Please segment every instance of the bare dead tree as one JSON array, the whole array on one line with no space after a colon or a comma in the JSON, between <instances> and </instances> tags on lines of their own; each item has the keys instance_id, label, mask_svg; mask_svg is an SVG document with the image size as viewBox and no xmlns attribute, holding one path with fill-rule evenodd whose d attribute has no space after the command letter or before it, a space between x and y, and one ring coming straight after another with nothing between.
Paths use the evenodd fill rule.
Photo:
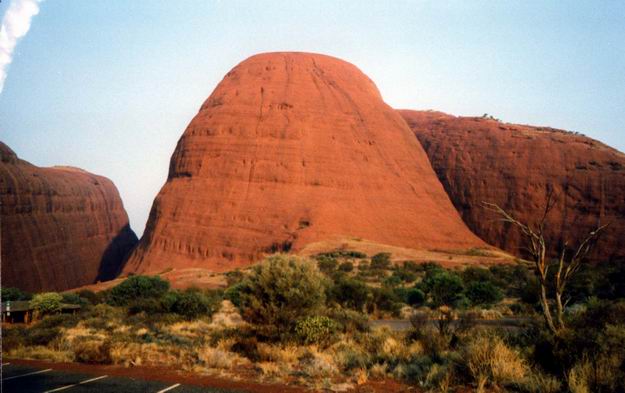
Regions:
<instances>
[{"instance_id":1,"label":"bare dead tree","mask_svg":"<svg viewBox=\"0 0 625 393\"><path fill-rule=\"evenodd\" d=\"M483 202L483 207L501 216L501 221L509 223L517 227L521 232L528 244L528 250L532 258L533 266L538 276L540 285L540 301L545 321L549 329L557 336L565 327L563 316L564 311L563 296L567 284L580 267L596 242L600 234L609 224L600 225L585 237L573 253L567 253L567 242L562 248L559 255L555 277L555 289L556 317L554 322L548 295L548 274L550 266L547 256L548 245L545 240L544 231L548 215L555 205L555 199L550 189L547 194L545 207L540 220L535 226L523 223L518 220L498 205L493 203Z\"/></svg>"}]
</instances>

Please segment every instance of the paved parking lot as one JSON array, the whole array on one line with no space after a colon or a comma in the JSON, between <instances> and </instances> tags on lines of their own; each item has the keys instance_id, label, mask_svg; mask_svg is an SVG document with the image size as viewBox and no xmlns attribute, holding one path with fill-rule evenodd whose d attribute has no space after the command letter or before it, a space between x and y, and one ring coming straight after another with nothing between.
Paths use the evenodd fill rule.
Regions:
<instances>
[{"instance_id":1,"label":"paved parking lot","mask_svg":"<svg viewBox=\"0 0 625 393\"><path fill-rule=\"evenodd\" d=\"M2 364L2 393L51 393L56 392L79 393L96 392L163 393L167 392L176 393L194 393L198 392L217 393L227 393L242 392L238 390L202 387L168 382L150 381L125 377L103 375L83 374L79 373L13 364L9 363Z\"/></svg>"}]
</instances>

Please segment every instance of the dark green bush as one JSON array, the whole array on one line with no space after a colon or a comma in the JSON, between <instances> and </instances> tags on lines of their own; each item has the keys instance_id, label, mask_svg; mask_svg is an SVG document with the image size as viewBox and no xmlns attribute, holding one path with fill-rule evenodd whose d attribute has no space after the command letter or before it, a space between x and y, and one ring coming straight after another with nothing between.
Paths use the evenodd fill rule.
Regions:
<instances>
[{"instance_id":1,"label":"dark green bush","mask_svg":"<svg viewBox=\"0 0 625 393\"><path fill-rule=\"evenodd\" d=\"M429 276L427 276L423 283L427 289L428 293L431 298L432 304L436 307L444 305L453 306L457 301L462 300L464 288L461 278L456 273L448 271L438 271Z\"/></svg>"},{"instance_id":2,"label":"dark green bush","mask_svg":"<svg viewBox=\"0 0 625 393\"><path fill-rule=\"evenodd\" d=\"M395 275L392 275L388 277L383 280L382 285L386 287L393 288L398 286L401 285L402 281L399 277Z\"/></svg>"},{"instance_id":3,"label":"dark green bush","mask_svg":"<svg viewBox=\"0 0 625 393\"><path fill-rule=\"evenodd\" d=\"M92 303L90 301L82 297L75 293L63 293L62 296L62 303L69 304L79 305L83 307L90 305Z\"/></svg>"},{"instance_id":4,"label":"dark green bush","mask_svg":"<svg viewBox=\"0 0 625 393\"><path fill-rule=\"evenodd\" d=\"M475 282L489 282L493 281L494 277L490 270L484 268L476 267L468 267L460 273L461 276L465 285Z\"/></svg>"},{"instance_id":5,"label":"dark green bush","mask_svg":"<svg viewBox=\"0 0 625 393\"><path fill-rule=\"evenodd\" d=\"M293 333L295 321L308 316L315 315L325 304L325 278L318 270L316 264L309 260L287 255L276 255L267 258L261 264L254 266L253 273L248 277L244 290L241 294L241 303L242 317L255 326L258 333L268 339L277 339Z\"/></svg>"},{"instance_id":6,"label":"dark green bush","mask_svg":"<svg viewBox=\"0 0 625 393\"><path fill-rule=\"evenodd\" d=\"M349 272L353 271L354 267L352 262L346 262L348 261L341 263L338 267L339 270L343 272L349 273Z\"/></svg>"},{"instance_id":7,"label":"dark green bush","mask_svg":"<svg viewBox=\"0 0 625 393\"><path fill-rule=\"evenodd\" d=\"M315 255L315 259L320 257L339 258L351 258L358 259L367 258L366 254L358 251L344 250L334 250L336 251L322 253Z\"/></svg>"},{"instance_id":8,"label":"dark green bush","mask_svg":"<svg viewBox=\"0 0 625 393\"><path fill-rule=\"evenodd\" d=\"M80 320L80 316L72 314L57 314L55 315L50 315L43 318L30 328L33 329L40 329L55 328L59 327L68 328L75 326Z\"/></svg>"},{"instance_id":9,"label":"dark green bush","mask_svg":"<svg viewBox=\"0 0 625 393\"><path fill-rule=\"evenodd\" d=\"M225 275L227 282L228 286L230 287L239 283L243 281L245 277L245 274L238 269L233 270L235 271L226 272Z\"/></svg>"},{"instance_id":10,"label":"dark green bush","mask_svg":"<svg viewBox=\"0 0 625 393\"><path fill-rule=\"evenodd\" d=\"M52 328L40 328L30 329L28 333L28 345L38 345L43 346L47 345L52 341L58 337L60 333L60 329L56 327Z\"/></svg>"},{"instance_id":11,"label":"dark green bush","mask_svg":"<svg viewBox=\"0 0 625 393\"><path fill-rule=\"evenodd\" d=\"M519 296L522 302L533 305L539 303L540 286L539 281L536 277L532 277L524 283L523 287L521 287L519 292Z\"/></svg>"},{"instance_id":12,"label":"dark green bush","mask_svg":"<svg viewBox=\"0 0 625 393\"><path fill-rule=\"evenodd\" d=\"M391 265L391 258L390 260L391 254L389 253L379 253L374 255L371 259L371 269L375 269L384 270L389 269Z\"/></svg>"},{"instance_id":13,"label":"dark green bush","mask_svg":"<svg viewBox=\"0 0 625 393\"><path fill-rule=\"evenodd\" d=\"M32 294L23 291L17 288L13 287L2 287L0 290L0 295L2 302L10 301L14 301L31 300L32 298Z\"/></svg>"},{"instance_id":14,"label":"dark green bush","mask_svg":"<svg viewBox=\"0 0 625 393\"><path fill-rule=\"evenodd\" d=\"M203 316L211 316L218 310L221 299L220 297L215 295L210 296L192 288L184 291L173 291L164 296L163 300L164 308L168 311L178 314L190 319L197 318Z\"/></svg>"},{"instance_id":15,"label":"dark green bush","mask_svg":"<svg viewBox=\"0 0 625 393\"><path fill-rule=\"evenodd\" d=\"M414 282L417 278L417 274L412 270L405 268L407 267L400 267L402 268L397 267L393 272L392 277L396 277L401 281L409 283L410 282Z\"/></svg>"},{"instance_id":16,"label":"dark green bush","mask_svg":"<svg viewBox=\"0 0 625 393\"><path fill-rule=\"evenodd\" d=\"M2 333L2 351L7 352L13 349L17 348L21 346L25 346L29 344L28 339L28 332L26 328L15 326L17 327L4 328L3 326Z\"/></svg>"},{"instance_id":17,"label":"dark green bush","mask_svg":"<svg viewBox=\"0 0 625 393\"><path fill-rule=\"evenodd\" d=\"M235 284L226 289L224 293L224 298L228 300L233 303L237 307L241 307L241 293L245 288L245 282L241 282L236 284Z\"/></svg>"},{"instance_id":18,"label":"dark green bush","mask_svg":"<svg viewBox=\"0 0 625 393\"><path fill-rule=\"evenodd\" d=\"M368 312L374 312L378 310L390 312L394 316L398 316L402 306L401 301L393 290L387 287L380 288L371 288L372 298L367 306Z\"/></svg>"},{"instance_id":19,"label":"dark green bush","mask_svg":"<svg viewBox=\"0 0 625 393\"><path fill-rule=\"evenodd\" d=\"M317 258L317 262L319 270L327 274L329 274L333 272L337 269L338 263L338 262L334 257L330 257L328 256L324 255L322 256L318 256Z\"/></svg>"},{"instance_id":20,"label":"dark green bush","mask_svg":"<svg viewBox=\"0 0 625 393\"><path fill-rule=\"evenodd\" d=\"M363 282L359 280L346 277L342 277L344 278L337 280L330 290L329 296L331 300L343 306L357 311L361 311L370 297L370 291L368 286Z\"/></svg>"},{"instance_id":21,"label":"dark green bush","mask_svg":"<svg viewBox=\"0 0 625 393\"><path fill-rule=\"evenodd\" d=\"M405 300L407 304L411 306L416 307L422 306L425 302L426 298L425 294L420 290L416 288L412 288L407 291Z\"/></svg>"},{"instance_id":22,"label":"dark green bush","mask_svg":"<svg viewBox=\"0 0 625 393\"><path fill-rule=\"evenodd\" d=\"M344 333L353 334L357 332L369 332L369 319L367 315L353 310L338 308L340 309L331 309L328 313L329 317L338 323L340 330Z\"/></svg>"},{"instance_id":23,"label":"dark green bush","mask_svg":"<svg viewBox=\"0 0 625 393\"><path fill-rule=\"evenodd\" d=\"M93 291L84 289L78 292L77 291L77 295L86 300L91 304L93 305L98 304L102 302L101 298L94 292Z\"/></svg>"},{"instance_id":24,"label":"dark green bush","mask_svg":"<svg viewBox=\"0 0 625 393\"><path fill-rule=\"evenodd\" d=\"M128 278L124 281L113 288L108 295L108 304L116 306L125 306L133 302L149 298L157 299L164 295L169 290L169 282L164 280L157 276L149 276L135 275Z\"/></svg>"},{"instance_id":25,"label":"dark green bush","mask_svg":"<svg viewBox=\"0 0 625 393\"><path fill-rule=\"evenodd\" d=\"M466 296L473 305L489 306L499 302L503 299L503 294L501 290L490 281L474 281L470 282L466 290Z\"/></svg>"}]
</instances>

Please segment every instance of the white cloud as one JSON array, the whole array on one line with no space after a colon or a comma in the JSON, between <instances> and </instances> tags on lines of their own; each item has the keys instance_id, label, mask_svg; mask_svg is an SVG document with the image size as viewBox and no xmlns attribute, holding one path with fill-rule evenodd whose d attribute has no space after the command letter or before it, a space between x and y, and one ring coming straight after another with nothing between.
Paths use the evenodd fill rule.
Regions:
<instances>
[{"instance_id":1,"label":"white cloud","mask_svg":"<svg viewBox=\"0 0 625 393\"><path fill-rule=\"evenodd\" d=\"M12 0L3 18L0 30L0 93L2 92L9 65L12 61L13 57L13 53L18 40L27 34L30 27L32 17L39 13L39 3L44 0Z\"/></svg>"}]
</instances>

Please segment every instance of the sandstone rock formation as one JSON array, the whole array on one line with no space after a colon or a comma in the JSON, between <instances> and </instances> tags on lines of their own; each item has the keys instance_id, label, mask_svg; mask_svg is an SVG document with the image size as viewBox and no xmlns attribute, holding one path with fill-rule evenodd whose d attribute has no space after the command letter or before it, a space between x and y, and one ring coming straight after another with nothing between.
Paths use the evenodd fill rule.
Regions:
<instances>
[{"instance_id":1,"label":"sandstone rock formation","mask_svg":"<svg viewBox=\"0 0 625 393\"><path fill-rule=\"evenodd\" d=\"M64 167L40 168L18 158L8 146L0 141L0 212L2 285L6 287L18 287L26 291L62 290L112 278L120 272L123 262L129 251L137 243L137 237L129 227L128 218L116 188L110 180L76 168Z\"/></svg>"},{"instance_id":2,"label":"sandstone rock formation","mask_svg":"<svg viewBox=\"0 0 625 393\"><path fill-rule=\"evenodd\" d=\"M171 160L168 180L155 199L145 233L126 266L127 272L157 272L170 267L209 267L216 270L226 270L255 261L265 253L302 249L305 244L331 239L357 237L391 245L414 248L465 248L486 245L466 228L435 175L422 148L399 114L384 103L374 83L353 65L329 56L303 53L271 53L253 56L231 70L205 102L180 139Z\"/></svg>"},{"instance_id":3,"label":"sandstone rock formation","mask_svg":"<svg viewBox=\"0 0 625 393\"><path fill-rule=\"evenodd\" d=\"M496 220L495 216L480 206L483 201L496 203L524 222L536 223L544 207L548 188L552 187L557 203L549 216L546 237L554 252L566 241L573 244L597 226L598 222L611 224L600 239L593 255L593 260L602 261L625 257L625 155L597 141L578 134L549 128L508 124L486 118L456 117L436 112L400 111L427 152L433 167L456 207L469 227L485 241L519 255L523 245L517 230Z\"/></svg>"}]
</instances>

